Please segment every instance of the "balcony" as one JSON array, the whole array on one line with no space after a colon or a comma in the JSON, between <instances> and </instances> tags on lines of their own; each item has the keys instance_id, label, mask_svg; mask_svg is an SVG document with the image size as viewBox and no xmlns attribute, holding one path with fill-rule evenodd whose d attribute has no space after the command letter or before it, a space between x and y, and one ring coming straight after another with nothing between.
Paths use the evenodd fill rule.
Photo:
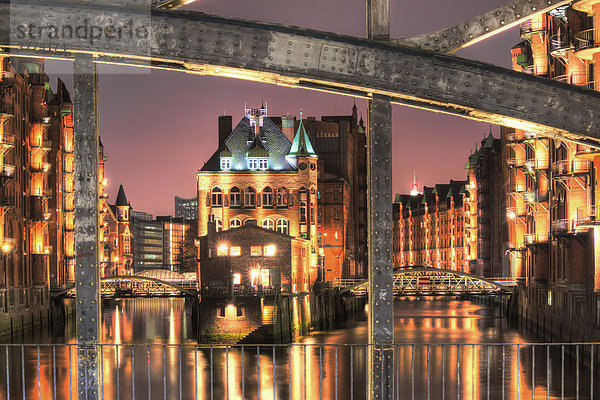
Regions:
<instances>
[{"instance_id":1,"label":"balcony","mask_svg":"<svg viewBox=\"0 0 600 400\"><path fill-rule=\"evenodd\" d=\"M15 207L15 199L14 195L9 195L5 189L0 191L0 207L4 209L11 208Z\"/></svg>"},{"instance_id":2,"label":"balcony","mask_svg":"<svg viewBox=\"0 0 600 400\"><path fill-rule=\"evenodd\" d=\"M559 177L577 175L586 174L590 173L591 169L591 162L587 160L577 159L570 160L562 160L557 162L552 165L552 172L555 177Z\"/></svg>"},{"instance_id":3,"label":"balcony","mask_svg":"<svg viewBox=\"0 0 600 400\"><path fill-rule=\"evenodd\" d=\"M507 250L510 251L520 251L525 249L524 244L521 242L508 242L507 245Z\"/></svg>"},{"instance_id":4,"label":"balcony","mask_svg":"<svg viewBox=\"0 0 600 400\"><path fill-rule=\"evenodd\" d=\"M1 71L0 74L0 86L10 86L14 85L14 78L15 74L13 72L7 71Z\"/></svg>"},{"instance_id":5,"label":"balcony","mask_svg":"<svg viewBox=\"0 0 600 400\"><path fill-rule=\"evenodd\" d=\"M534 159L529 159L524 162L523 166L526 173L529 172L529 173L541 170L545 170L548 169L549 165L549 161L546 159L542 159L532 158Z\"/></svg>"},{"instance_id":6,"label":"balcony","mask_svg":"<svg viewBox=\"0 0 600 400\"><path fill-rule=\"evenodd\" d=\"M552 221L551 229L553 234L558 235L567 235L576 233L577 221L574 219L561 219Z\"/></svg>"},{"instance_id":7,"label":"balcony","mask_svg":"<svg viewBox=\"0 0 600 400\"><path fill-rule=\"evenodd\" d=\"M36 138L38 139L32 140L30 142L30 146L33 152L39 152L44 153L50 151L52 148L52 141L48 140L45 140L41 138Z\"/></svg>"},{"instance_id":8,"label":"balcony","mask_svg":"<svg viewBox=\"0 0 600 400\"><path fill-rule=\"evenodd\" d=\"M3 137L1 138L0 139L0 154L3 155L8 151L14 147L14 143L15 141L14 136L4 133Z\"/></svg>"},{"instance_id":9,"label":"balcony","mask_svg":"<svg viewBox=\"0 0 600 400\"><path fill-rule=\"evenodd\" d=\"M560 75L552 77L552 79L558 81L578 86L588 88L586 89L596 90L596 81L590 81L588 77L587 73L575 72L570 74Z\"/></svg>"},{"instance_id":10,"label":"balcony","mask_svg":"<svg viewBox=\"0 0 600 400\"><path fill-rule=\"evenodd\" d=\"M544 25L543 20L539 18L534 18L536 19L531 19L524 22L520 25L520 35L521 39L526 40L530 39L535 33L543 32L545 28Z\"/></svg>"},{"instance_id":11,"label":"balcony","mask_svg":"<svg viewBox=\"0 0 600 400\"><path fill-rule=\"evenodd\" d=\"M550 52L553 57L561 57L565 56L567 52L573 48L573 42L571 37L567 34L563 33L564 34L556 34L550 37Z\"/></svg>"},{"instance_id":12,"label":"balcony","mask_svg":"<svg viewBox=\"0 0 600 400\"><path fill-rule=\"evenodd\" d=\"M53 248L53 247L48 245L44 246L40 245L38 246L34 246L31 252L34 255L43 255L43 256L52 254Z\"/></svg>"},{"instance_id":13,"label":"balcony","mask_svg":"<svg viewBox=\"0 0 600 400\"><path fill-rule=\"evenodd\" d=\"M511 169L516 168L521 168L523 165L523 159L514 157L516 158L508 158L506 161L507 168Z\"/></svg>"},{"instance_id":14,"label":"balcony","mask_svg":"<svg viewBox=\"0 0 600 400\"><path fill-rule=\"evenodd\" d=\"M523 193L525 190L525 185L522 183L509 182L508 186L507 188L509 193Z\"/></svg>"},{"instance_id":15,"label":"balcony","mask_svg":"<svg viewBox=\"0 0 600 400\"><path fill-rule=\"evenodd\" d=\"M549 238L547 234L533 233L526 233L524 237L526 247L527 246L529 246L539 244L544 244L549 242Z\"/></svg>"},{"instance_id":16,"label":"balcony","mask_svg":"<svg viewBox=\"0 0 600 400\"><path fill-rule=\"evenodd\" d=\"M588 29L575 34L575 56L584 60L592 61L593 56L596 52L600 51L600 29Z\"/></svg>"},{"instance_id":17,"label":"balcony","mask_svg":"<svg viewBox=\"0 0 600 400\"><path fill-rule=\"evenodd\" d=\"M15 166L13 165L3 164L5 165L0 166L0 179L5 180L12 179L14 176L15 170Z\"/></svg>"},{"instance_id":18,"label":"balcony","mask_svg":"<svg viewBox=\"0 0 600 400\"><path fill-rule=\"evenodd\" d=\"M30 196L43 197L52 197L52 189L50 188L42 189L38 188L36 189L32 189L30 192Z\"/></svg>"},{"instance_id":19,"label":"balcony","mask_svg":"<svg viewBox=\"0 0 600 400\"><path fill-rule=\"evenodd\" d=\"M31 163L30 168L31 172L36 173L48 173L52 167L50 163L46 162L39 162L37 163Z\"/></svg>"},{"instance_id":20,"label":"balcony","mask_svg":"<svg viewBox=\"0 0 600 400\"><path fill-rule=\"evenodd\" d=\"M49 221L51 218L51 214L48 210L48 206L47 202L43 197L39 197L35 196L30 198L30 218L35 221Z\"/></svg>"}]
</instances>

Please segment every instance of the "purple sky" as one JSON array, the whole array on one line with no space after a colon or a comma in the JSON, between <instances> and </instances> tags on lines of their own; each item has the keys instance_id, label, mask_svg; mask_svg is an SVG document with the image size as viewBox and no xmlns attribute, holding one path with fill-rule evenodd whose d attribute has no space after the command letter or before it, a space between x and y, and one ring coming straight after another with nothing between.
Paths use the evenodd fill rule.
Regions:
<instances>
[{"instance_id":1,"label":"purple sky","mask_svg":"<svg viewBox=\"0 0 600 400\"><path fill-rule=\"evenodd\" d=\"M217 143L217 116L225 113L232 116L235 124L241 119L245 100L252 107L259 106L263 99L268 101L269 115L298 114L302 107L304 116L349 115L354 100L349 97L223 78L193 76L177 72L136 70L124 67L100 66L100 132L107 158L106 171L110 201L114 201L121 179L133 208L159 215L173 214L173 199L175 195L190 197L195 195L195 173L215 150ZM408 193L415 170L419 186L464 179L466 175L464 166L471 151L489 129L489 125L451 116L394 106L393 113L394 192ZM214 14L281 23L365 37L365 0L298 0L294 2L278 0L199 0L186 9ZM391 28L393 37L405 37L450 26L502 5L507 0L401 0L391 0ZM462 51L456 55L510 67L510 48L518 42L518 29L513 29ZM70 62L48 62L47 71L54 78L59 75L71 87ZM366 101L357 99L357 106L366 121ZM498 137L499 127L493 127L494 134Z\"/></svg>"}]
</instances>

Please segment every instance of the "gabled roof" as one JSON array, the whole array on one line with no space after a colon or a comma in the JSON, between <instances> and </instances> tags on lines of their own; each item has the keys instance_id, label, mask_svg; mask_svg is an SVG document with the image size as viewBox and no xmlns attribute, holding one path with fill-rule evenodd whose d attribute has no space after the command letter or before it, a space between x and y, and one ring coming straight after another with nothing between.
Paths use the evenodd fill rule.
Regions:
<instances>
[{"instance_id":1,"label":"gabled roof","mask_svg":"<svg viewBox=\"0 0 600 400\"><path fill-rule=\"evenodd\" d=\"M290 141L280 129L267 117L263 117L263 125L256 134L254 128L250 124L250 120L244 116L224 141L224 145L217 149L201 169L201 171L220 171L220 164L219 160L221 152L225 152L224 156L232 158L231 165L231 170L248 170L246 160L249 151L254 147L258 140L263 148L268 152L269 162L269 168L277 170L294 170L293 166L289 164L285 157L289 152L291 145Z\"/></svg>"},{"instance_id":2,"label":"gabled roof","mask_svg":"<svg viewBox=\"0 0 600 400\"><path fill-rule=\"evenodd\" d=\"M310 140L307 134L303 124L302 119L300 119L299 127L298 128L289 152L289 156L316 156L316 152L314 150Z\"/></svg>"}]
</instances>

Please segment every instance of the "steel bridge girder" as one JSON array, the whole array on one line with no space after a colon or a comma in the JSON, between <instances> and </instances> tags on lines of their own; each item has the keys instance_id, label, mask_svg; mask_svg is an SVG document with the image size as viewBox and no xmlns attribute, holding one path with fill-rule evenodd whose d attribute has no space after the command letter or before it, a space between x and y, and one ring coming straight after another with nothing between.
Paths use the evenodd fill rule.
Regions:
<instances>
[{"instance_id":1,"label":"steel bridge girder","mask_svg":"<svg viewBox=\"0 0 600 400\"><path fill-rule=\"evenodd\" d=\"M390 97L392 102L437 110L571 140L600 139L600 95L593 91L517 72L483 63L404 46L281 25L253 22L182 11L153 11L148 38L134 37L120 42L103 36L94 41L89 38L60 41L23 35L23 26L59 26L83 24L86 17L90 26L127 25L131 20L136 30L138 21L148 21L144 11L85 4L74 9L70 5L58 3L13 2L0 4L0 15L4 15L7 23L0 24L0 47L11 48L11 54L72 57L75 51L94 53L98 60L154 66L200 74L221 75L291 86L340 91L358 96L370 96L373 92Z\"/></svg>"}]
</instances>

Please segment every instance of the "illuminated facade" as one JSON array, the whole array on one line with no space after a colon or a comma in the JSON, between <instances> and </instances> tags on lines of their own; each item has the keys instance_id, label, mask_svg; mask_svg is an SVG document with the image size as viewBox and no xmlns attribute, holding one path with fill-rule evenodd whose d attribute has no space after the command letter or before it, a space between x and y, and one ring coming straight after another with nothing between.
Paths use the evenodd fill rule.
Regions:
<instances>
[{"instance_id":1,"label":"illuminated facade","mask_svg":"<svg viewBox=\"0 0 600 400\"><path fill-rule=\"evenodd\" d=\"M185 222L183 218L174 218L170 216L157 216L155 220L162 222L163 226L163 268L173 271L180 271L183 262L184 242L186 232L189 228L189 223Z\"/></svg>"},{"instance_id":2,"label":"illuminated facade","mask_svg":"<svg viewBox=\"0 0 600 400\"><path fill-rule=\"evenodd\" d=\"M469 220L465 215L466 181L450 181L450 184L439 184L432 187L424 187L422 193L413 193L413 195L397 195L393 207L394 228L393 235L393 244L394 252L393 257L394 267L415 266L429 266L466 272L470 272L470 261L476 257L476 248L466 240L467 225Z\"/></svg>"},{"instance_id":3,"label":"illuminated facade","mask_svg":"<svg viewBox=\"0 0 600 400\"><path fill-rule=\"evenodd\" d=\"M209 219L214 219L217 232L256 222L258 226L297 238L303 238L310 243L310 266L316 271L319 251L317 239L317 156L302 122L291 139L267 117L267 108L245 109L245 115L235 128L231 129L231 117L220 117L219 122L219 148L197 174L198 206L198 236L206 236Z\"/></svg>"},{"instance_id":4,"label":"illuminated facade","mask_svg":"<svg viewBox=\"0 0 600 400\"><path fill-rule=\"evenodd\" d=\"M502 147L501 140L494 138L490 130L489 135L481 141L481 146L469 158L466 167L468 175L466 189L467 194L464 205L465 223L465 239L470 249L467 255L470 263L470 272L477 275L487 277L502 277L509 276L506 259L505 244L508 239L506 215L506 200L504 194L504 187L506 171L503 167Z\"/></svg>"},{"instance_id":5,"label":"illuminated facade","mask_svg":"<svg viewBox=\"0 0 600 400\"><path fill-rule=\"evenodd\" d=\"M108 196L102 191L100 195L101 216L100 230L100 240L103 245L103 250L100 255L101 271L101 276L116 276L131 275L133 271L132 235L130 227L130 219L131 207L127 199L122 183L118 190L116 201L114 205L108 204ZM103 161L102 163L102 177L103 179ZM102 187L107 183L102 179L103 184ZM104 160L103 155L101 159Z\"/></svg>"},{"instance_id":6,"label":"illuminated facade","mask_svg":"<svg viewBox=\"0 0 600 400\"><path fill-rule=\"evenodd\" d=\"M226 294L249 295L259 292L279 292L294 293L309 292L317 277L317 270L311 266L312 255L311 242L305 239L299 238L267 228L257 226L255 220L238 227L217 231L215 220L211 215L206 230L207 234L199 238L200 280L203 295L222 295Z\"/></svg>"},{"instance_id":7,"label":"illuminated facade","mask_svg":"<svg viewBox=\"0 0 600 400\"><path fill-rule=\"evenodd\" d=\"M22 326L24 320L39 324L49 304L49 287L60 287L74 279L73 132L73 106L69 94L62 81L58 81L56 93L51 90L48 77L44 72L44 61L19 58L0 58L0 241L2 253L0 259L0 335L6 334L10 327Z\"/></svg>"},{"instance_id":8,"label":"illuminated facade","mask_svg":"<svg viewBox=\"0 0 600 400\"><path fill-rule=\"evenodd\" d=\"M174 200L175 206L174 208L175 212L175 218L182 218L187 221L198 220L198 197L189 198L189 199L176 196Z\"/></svg>"},{"instance_id":9,"label":"illuminated facade","mask_svg":"<svg viewBox=\"0 0 600 400\"><path fill-rule=\"evenodd\" d=\"M510 255L510 271L512 275L527 282L527 298L532 307L555 316L564 316L571 325L586 320L595 325L600 321L600 306L594 292L600 291L600 237L597 224L600 200L597 182L597 167L600 163L600 151L582 144L538 136L526 131L504 128L502 138L508 172L507 218L509 223L509 241L507 251ZM600 49L598 38L600 26L600 0L580 0L534 18L521 26L521 37L523 41L512 49L513 69L595 90L600 89ZM586 331L580 328L578 335Z\"/></svg>"}]
</instances>

